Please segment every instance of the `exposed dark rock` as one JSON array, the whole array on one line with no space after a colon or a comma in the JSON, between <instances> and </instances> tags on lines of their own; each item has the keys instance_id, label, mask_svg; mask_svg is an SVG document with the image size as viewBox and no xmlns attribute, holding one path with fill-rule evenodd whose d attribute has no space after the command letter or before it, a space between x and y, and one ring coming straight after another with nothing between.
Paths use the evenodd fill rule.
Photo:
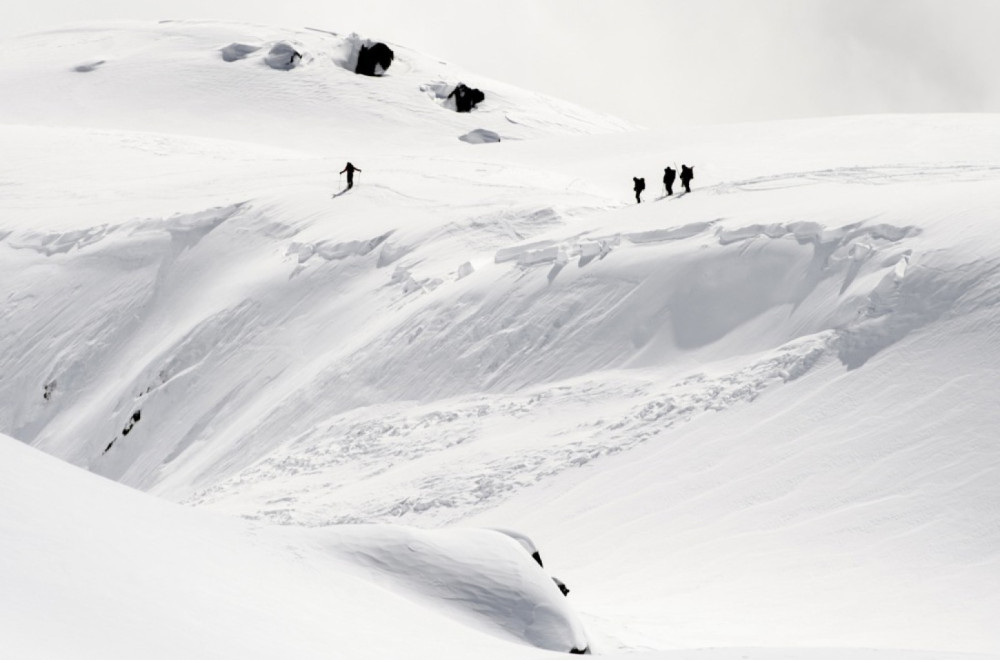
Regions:
<instances>
[{"instance_id":1,"label":"exposed dark rock","mask_svg":"<svg viewBox=\"0 0 1000 660\"><path fill-rule=\"evenodd\" d=\"M569 588L562 581L557 578L553 576L552 579L561 592L564 596L568 596L570 592Z\"/></svg>"},{"instance_id":2,"label":"exposed dark rock","mask_svg":"<svg viewBox=\"0 0 1000 660\"><path fill-rule=\"evenodd\" d=\"M131 431L135 424L140 420L141 414L141 410L136 410L131 417L129 421L123 429L121 434L126 437Z\"/></svg>"},{"instance_id":3,"label":"exposed dark rock","mask_svg":"<svg viewBox=\"0 0 1000 660\"><path fill-rule=\"evenodd\" d=\"M479 103L485 99L485 95L481 90L474 88L470 88L463 83L459 83L447 98L455 97L456 108L458 112L469 112Z\"/></svg>"},{"instance_id":4,"label":"exposed dark rock","mask_svg":"<svg viewBox=\"0 0 1000 660\"><path fill-rule=\"evenodd\" d=\"M394 59L394 53L386 44L379 42L369 46L362 45L359 52L357 65L355 69L355 73L369 76L380 76L389 68Z\"/></svg>"}]
</instances>

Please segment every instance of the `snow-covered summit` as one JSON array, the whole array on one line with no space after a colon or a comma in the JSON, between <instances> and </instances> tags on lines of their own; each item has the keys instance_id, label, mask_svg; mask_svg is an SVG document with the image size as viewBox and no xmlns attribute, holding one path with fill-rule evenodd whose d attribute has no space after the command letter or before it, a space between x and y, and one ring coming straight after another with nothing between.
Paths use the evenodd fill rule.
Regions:
<instances>
[{"instance_id":1,"label":"snow-covered summit","mask_svg":"<svg viewBox=\"0 0 1000 660\"><path fill-rule=\"evenodd\" d=\"M391 43L396 59L383 77L358 76L353 72L360 46L379 37L306 28L291 30L213 22L165 21L82 24L7 40L3 48L17 57L9 57L0 71L5 100L0 106L0 122L102 128L191 135L306 148L323 152L382 146L404 152L456 139L474 129L487 129L509 139L625 130L626 122L467 72L457 67ZM484 89L487 100L470 113L456 113L446 97L460 81Z\"/></svg>"}]
</instances>

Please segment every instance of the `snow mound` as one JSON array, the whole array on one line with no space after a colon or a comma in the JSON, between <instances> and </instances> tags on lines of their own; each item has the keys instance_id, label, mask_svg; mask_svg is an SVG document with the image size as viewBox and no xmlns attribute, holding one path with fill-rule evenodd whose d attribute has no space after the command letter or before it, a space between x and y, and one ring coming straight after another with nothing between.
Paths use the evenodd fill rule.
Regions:
<instances>
[{"instance_id":1,"label":"snow mound","mask_svg":"<svg viewBox=\"0 0 1000 660\"><path fill-rule=\"evenodd\" d=\"M76 66L72 69L76 72L85 73L94 71L105 64L107 62L104 60L96 60L88 62Z\"/></svg>"},{"instance_id":2,"label":"snow mound","mask_svg":"<svg viewBox=\"0 0 1000 660\"><path fill-rule=\"evenodd\" d=\"M493 131L486 129L476 129L459 137L460 140L473 144L480 144L500 142L500 135Z\"/></svg>"},{"instance_id":3,"label":"snow mound","mask_svg":"<svg viewBox=\"0 0 1000 660\"><path fill-rule=\"evenodd\" d=\"M237 43L233 43L221 49L221 54L224 61L229 62L233 62L241 60L261 49L261 47L247 44Z\"/></svg>"},{"instance_id":4,"label":"snow mound","mask_svg":"<svg viewBox=\"0 0 1000 660\"><path fill-rule=\"evenodd\" d=\"M422 598L445 604L457 613L498 626L515 637L540 648L563 652L589 650L589 644L581 624L554 582L518 543L504 534L490 530L443 530L431 531L381 526L346 527L337 533L336 550L392 579L392 583L408 590Z\"/></svg>"},{"instance_id":5,"label":"snow mound","mask_svg":"<svg viewBox=\"0 0 1000 660\"><path fill-rule=\"evenodd\" d=\"M290 43L280 42L271 47L265 59L265 61L270 68L281 70L290 70L296 67L303 57Z\"/></svg>"}]
</instances>

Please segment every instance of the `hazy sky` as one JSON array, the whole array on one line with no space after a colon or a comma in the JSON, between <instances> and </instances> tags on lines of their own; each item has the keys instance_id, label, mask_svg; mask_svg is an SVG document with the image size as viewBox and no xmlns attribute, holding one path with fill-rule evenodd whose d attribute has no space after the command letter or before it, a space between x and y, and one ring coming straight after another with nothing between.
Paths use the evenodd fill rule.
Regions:
<instances>
[{"instance_id":1,"label":"hazy sky","mask_svg":"<svg viewBox=\"0 0 1000 660\"><path fill-rule=\"evenodd\" d=\"M294 28L309 26L393 42L440 57L474 72L573 101L650 126L680 123L725 122L824 115L893 112L1000 112L1000 0L450 0L384 0L378 1L302 0L292 3L258 0L33 0L6 4L0 37L43 30L76 21L95 19L222 19Z\"/></svg>"}]
</instances>

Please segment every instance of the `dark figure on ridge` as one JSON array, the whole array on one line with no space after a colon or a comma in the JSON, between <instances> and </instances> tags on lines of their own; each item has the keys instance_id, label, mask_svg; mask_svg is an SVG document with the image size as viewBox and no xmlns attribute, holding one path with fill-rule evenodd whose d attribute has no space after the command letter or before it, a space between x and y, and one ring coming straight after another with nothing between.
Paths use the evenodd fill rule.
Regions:
<instances>
[{"instance_id":1,"label":"dark figure on ridge","mask_svg":"<svg viewBox=\"0 0 1000 660\"><path fill-rule=\"evenodd\" d=\"M663 181L665 188L667 197L673 194L673 184L676 177L676 172L672 167L667 167L664 171Z\"/></svg>"},{"instance_id":2,"label":"dark figure on ridge","mask_svg":"<svg viewBox=\"0 0 1000 660\"><path fill-rule=\"evenodd\" d=\"M644 178L638 177L633 177L635 195L637 203L641 203L640 195L645 188L645 183Z\"/></svg>"},{"instance_id":3,"label":"dark figure on ridge","mask_svg":"<svg viewBox=\"0 0 1000 660\"><path fill-rule=\"evenodd\" d=\"M353 185L354 172L356 171L361 172L360 168L356 168L351 162L347 162L346 166L339 174L347 173L347 189L351 189Z\"/></svg>"},{"instance_id":4,"label":"dark figure on ridge","mask_svg":"<svg viewBox=\"0 0 1000 660\"><path fill-rule=\"evenodd\" d=\"M689 167L682 164L680 176L681 183L684 186L685 192L690 193L690 182L694 176L693 169L694 171L694 166Z\"/></svg>"}]
</instances>

